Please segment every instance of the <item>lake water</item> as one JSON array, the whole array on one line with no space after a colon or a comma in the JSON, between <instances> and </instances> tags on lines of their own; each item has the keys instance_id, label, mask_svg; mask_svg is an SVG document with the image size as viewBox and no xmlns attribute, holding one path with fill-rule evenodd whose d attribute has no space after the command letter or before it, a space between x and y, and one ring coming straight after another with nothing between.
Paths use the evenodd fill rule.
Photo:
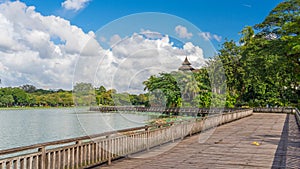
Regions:
<instances>
[{"instance_id":1,"label":"lake water","mask_svg":"<svg viewBox=\"0 0 300 169\"><path fill-rule=\"evenodd\" d=\"M120 113L111 113L89 112L85 109L65 108L54 108L52 109L37 109L15 110L0 110L0 150L34 144L83 136L87 135L103 133L103 132L116 130L134 127L143 126L147 120L153 119L155 117L144 114Z\"/></svg>"}]
</instances>

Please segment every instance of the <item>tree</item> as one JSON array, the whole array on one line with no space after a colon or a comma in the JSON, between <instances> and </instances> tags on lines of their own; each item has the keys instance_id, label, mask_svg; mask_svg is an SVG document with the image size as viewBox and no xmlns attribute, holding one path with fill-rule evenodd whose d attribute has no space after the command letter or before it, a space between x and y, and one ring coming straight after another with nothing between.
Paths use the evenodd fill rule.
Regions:
<instances>
[{"instance_id":1,"label":"tree","mask_svg":"<svg viewBox=\"0 0 300 169\"><path fill-rule=\"evenodd\" d=\"M177 107L181 106L181 94L180 89L175 78L171 74L167 73L160 73L159 76L152 76L147 80L143 82L145 86L144 90L148 90L148 91L153 93L155 99L161 103L160 106L163 106L165 103L167 107ZM163 102L166 101L166 103Z\"/></svg>"},{"instance_id":2,"label":"tree","mask_svg":"<svg viewBox=\"0 0 300 169\"><path fill-rule=\"evenodd\" d=\"M194 74L191 72L186 72L181 71L177 72L172 72L173 77L174 76L181 91L182 102L183 106L188 106L188 107L192 106L196 106L193 101L198 94L200 90L198 84L198 83L195 79Z\"/></svg>"},{"instance_id":3,"label":"tree","mask_svg":"<svg viewBox=\"0 0 300 169\"><path fill-rule=\"evenodd\" d=\"M263 22L258 24L253 27L247 26L241 31L240 45L233 41L228 41L224 43L218 57L222 61L223 67L225 71L227 88L226 91L226 106L231 107L235 104L240 105L246 104L252 106L281 106L293 104L297 104L299 99L299 88L300 84L299 73L300 50L299 46L300 42L299 32L300 28L300 0L288 0L281 3L273 9ZM212 85L218 83L218 78L211 78ZM215 56L213 65L216 65L218 59ZM213 71L219 66L213 66Z\"/></svg>"},{"instance_id":4,"label":"tree","mask_svg":"<svg viewBox=\"0 0 300 169\"><path fill-rule=\"evenodd\" d=\"M255 35L251 27L245 27L242 31L242 37L240 42L243 42L240 53L242 57L240 61L244 71L241 75L242 79L241 97L252 106L267 106L265 105L278 106L287 105L291 102L296 102L291 100L293 98L299 98L297 89L300 84L299 81L299 59L300 53L297 49L300 43L299 30L300 24L299 16L300 4L299 0L289 0L281 3L273 9L263 22L254 26L258 30Z\"/></svg>"},{"instance_id":5,"label":"tree","mask_svg":"<svg viewBox=\"0 0 300 169\"><path fill-rule=\"evenodd\" d=\"M240 90L242 93L245 89L243 82L243 76L244 70L242 66L241 59L241 52L243 48L243 46L239 46L232 40L230 41L226 41L223 45L221 50L220 48L219 58L222 62L224 70L225 70L226 82L227 89L226 90L226 107L234 107L236 103L236 102L240 102L242 99L240 94ZM240 43L242 43L245 45L252 41L254 31L250 27L246 27L242 32L245 36L246 37L241 38Z\"/></svg>"},{"instance_id":6,"label":"tree","mask_svg":"<svg viewBox=\"0 0 300 169\"><path fill-rule=\"evenodd\" d=\"M137 101L138 101L137 105L145 105L146 107L150 106L149 103L149 94L145 93L147 94L139 94L137 97Z\"/></svg>"},{"instance_id":7,"label":"tree","mask_svg":"<svg viewBox=\"0 0 300 169\"><path fill-rule=\"evenodd\" d=\"M195 79L197 83L199 90L199 92L195 99L193 101L197 106L201 108L205 107L209 107L211 103L212 92L210 79L208 73L208 69L205 67L204 67L195 72L194 75Z\"/></svg>"},{"instance_id":8,"label":"tree","mask_svg":"<svg viewBox=\"0 0 300 169\"><path fill-rule=\"evenodd\" d=\"M76 83L73 90L74 101L76 105L80 106L84 106L93 105L95 103L96 103L95 91L94 88L91 83L86 83L80 82L82 83Z\"/></svg>"},{"instance_id":9,"label":"tree","mask_svg":"<svg viewBox=\"0 0 300 169\"><path fill-rule=\"evenodd\" d=\"M14 98L15 102L16 105L21 106L25 106L29 105L29 95L23 90L19 88L12 88L11 90L13 98Z\"/></svg>"},{"instance_id":10,"label":"tree","mask_svg":"<svg viewBox=\"0 0 300 169\"><path fill-rule=\"evenodd\" d=\"M22 86L21 85L21 90L22 88L25 92L29 93L32 93L36 91L37 90L35 86L27 84Z\"/></svg>"},{"instance_id":11,"label":"tree","mask_svg":"<svg viewBox=\"0 0 300 169\"><path fill-rule=\"evenodd\" d=\"M131 102L129 93L116 93L112 95L114 96L113 97L114 105L119 106L128 106L132 105Z\"/></svg>"},{"instance_id":12,"label":"tree","mask_svg":"<svg viewBox=\"0 0 300 169\"><path fill-rule=\"evenodd\" d=\"M0 105L3 106L9 107L10 106L14 103L14 100L12 95L3 95L1 96L0 97Z\"/></svg>"},{"instance_id":13,"label":"tree","mask_svg":"<svg viewBox=\"0 0 300 169\"><path fill-rule=\"evenodd\" d=\"M73 100L72 93L71 93L67 91L60 91L62 92L58 92L59 102L59 104L65 107L65 106L69 106L73 105Z\"/></svg>"},{"instance_id":14,"label":"tree","mask_svg":"<svg viewBox=\"0 0 300 169\"><path fill-rule=\"evenodd\" d=\"M97 93L97 94L101 94L106 92L107 91L105 87L104 86L100 86L100 87L95 89Z\"/></svg>"},{"instance_id":15,"label":"tree","mask_svg":"<svg viewBox=\"0 0 300 169\"><path fill-rule=\"evenodd\" d=\"M300 22L300 0L286 0L275 7L265 19L262 23L255 25L255 29L262 30L256 35L264 38L268 40L268 43L263 47L267 50L269 49L272 55L278 55L282 57L281 60L284 60L286 65L285 68L289 73L285 75L288 78L289 84L285 84L285 87L287 87L288 92L296 94L298 92L298 88L300 84Z\"/></svg>"}]
</instances>

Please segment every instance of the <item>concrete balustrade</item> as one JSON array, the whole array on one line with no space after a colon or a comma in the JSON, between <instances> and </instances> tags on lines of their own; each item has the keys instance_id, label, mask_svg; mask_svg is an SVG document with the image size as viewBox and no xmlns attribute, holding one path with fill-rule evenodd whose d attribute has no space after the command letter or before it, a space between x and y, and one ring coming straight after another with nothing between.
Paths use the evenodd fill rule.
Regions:
<instances>
[{"instance_id":1,"label":"concrete balustrade","mask_svg":"<svg viewBox=\"0 0 300 169\"><path fill-rule=\"evenodd\" d=\"M244 110L241 108L197 108L191 107L177 108L157 107L144 107L136 106L138 107L132 106L103 106L101 107L91 107L90 109L91 111L110 112L126 111L131 112L154 112L166 114L182 115L191 116L204 116L208 114L217 114L223 112L229 112L239 110Z\"/></svg>"},{"instance_id":2,"label":"concrete balustrade","mask_svg":"<svg viewBox=\"0 0 300 169\"><path fill-rule=\"evenodd\" d=\"M268 113L286 113L284 114L288 113L292 113L291 114L295 113L296 109L294 108L278 107L280 108L253 108L253 112L257 112Z\"/></svg>"},{"instance_id":3,"label":"concrete balustrade","mask_svg":"<svg viewBox=\"0 0 300 169\"><path fill-rule=\"evenodd\" d=\"M300 127L300 113L299 109L296 108L295 111L295 115L298 126Z\"/></svg>"}]
</instances>

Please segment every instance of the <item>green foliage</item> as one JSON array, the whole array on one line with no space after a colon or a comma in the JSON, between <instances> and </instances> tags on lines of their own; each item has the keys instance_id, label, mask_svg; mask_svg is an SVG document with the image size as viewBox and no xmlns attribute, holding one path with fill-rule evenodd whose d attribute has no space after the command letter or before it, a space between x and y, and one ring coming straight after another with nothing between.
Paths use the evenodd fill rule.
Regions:
<instances>
[{"instance_id":1,"label":"green foliage","mask_svg":"<svg viewBox=\"0 0 300 169\"><path fill-rule=\"evenodd\" d=\"M175 88L171 84L179 86L182 95L177 97L178 101L182 97L183 106L214 107L257 106L299 106L300 94L300 34L300 0L286 0L273 9L263 22L258 24L253 27L247 26L240 31L241 37L239 42L231 41L225 42L220 50L219 55L209 60L206 67L200 69L198 72L185 76L179 73L171 73L177 81L177 83L169 79L169 85L164 84L167 82L161 77L167 75L154 76L150 78L144 83L149 91L154 91L158 89L164 91L166 87L170 90ZM166 92L161 92L166 97L172 97ZM168 99L166 104L171 104ZM190 97L185 97L188 93ZM187 99L190 102L186 103Z\"/></svg>"},{"instance_id":2,"label":"green foliage","mask_svg":"<svg viewBox=\"0 0 300 169\"><path fill-rule=\"evenodd\" d=\"M145 85L145 90L148 90L151 94L153 98L151 99L151 96L149 96L150 101L152 100L152 106L162 106L173 107L177 107L181 105L181 94L180 89L177 83L178 83L173 75L166 73L162 73L158 76L152 76L147 80L142 83Z\"/></svg>"},{"instance_id":3,"label":"green foliage","mask_svg":"<svg viewBox=\"0 0 300 169\"><path fill-rule=\"evenodd\" d=\"M198 104L195 104L195 99L198 94L200 91L200 89L195 77L193 73L191 72L185 72L179 71L177 72L172 72L172 74L175 78L178 83L179 88L180 88L182 100L182 106L186 107L190 107L192 106L194 107Z\"/></svg>"},{"instance_id":4,"label":"green foliage","mask_svg":"<svg viewBox=\"0 0 300 169\"><path fill-rule=\"evenodd\" d=\"M95 92L94 88L91 83L86 83L80 82L82 83L76 83L73 89L74 103L78 106L87 106L94 105L96 102Z\"/></svg>"},{"instance_id":5,"label":"green foliage","mask_svg":"<svg viewBox=\"0 0 300 169\"><path fill-rule=\"evenodd\" d=\"M150 106L149 103L149 94L141 94L137 95L131 94L128 96L130 97L130 101L132 105L143 105L147 107Z\"/></svg>"},{"instance_id":6,"label":"green foliage","mask_svg":"<svg viewBox=\"0 0 300 169\"><path fill-rule=\"evenodd\" d=\"M220 51L220 55L226 74L229 95L226 97L232 96L236 97L236 105L263 106L283 106L299 104L299 70L300 53L298 49L300 42L299 32L300 28L300 0L289 0L281 3L270 12L263 22L254 26L255 32L252 27L246 26L241 32L240 47L233 41L229 41L224 43L223 47Z\"/></svg>"},{"instance_id":7,"label":"green foliage","mask_svg":"<svg viewBox=\"0 0 300 169\"><path fill-rule=\"evenodd\" d=\"M21 86L21 90L22 88L25 92L29 93L32 93L36 91L37 90L35 86L26 84L26 85Z\"/></svg>"},{"instance_id":8,"label":"green foliage","mask_svg":"<svg viewBox=\"0 0 300 169\"><path fill-rule=\"evenodd\" d=\"M38 89L34 86L30 85L24 85L20 87L13 88L9 87L5 88L0 88L0 107L11 107L15 106L17 107L21 106L38 107L46 107L44 106L59 107L57 106L65 107L74 106L76 102L76 106L101 105L107 105L111 106L116 105L120 106L129 105L142 105L149 106L149 101L148 94L142 94L136 95L125 93L119 93L114 89L106 90L104 86L100 86L99 88L95 88L89 83L79 83L74 86L74 91L67 91L60 89L56 91L50 90Z\"/></svg>"},{"instance_id":9,"label":"green foliage","mask_svg":"<svg viewBox=\"0 0 300 169\"><path fill-rule=\"evenodd\" d=\"M11 106L14 102L14 99L12 95L4 95L0 97L0 102L1 106L6 106L7 107Z\"/></svg>"},{"instance_id":10,"label":"green foliage","mask_svg":"<svg viewBox=\"0 0 300 169\"><path fill-rule=\"evenodd\" d=\"M114 105L119 106L128 106L132 105L131 102L129 93L116 93L112 95L114 101Z\"/></svg>"},{"instance_id":11,"label":"green foliage","mask_svg":"<svg viewBox=\"0 0 300 169\"><path fill-rule=\"evenodd\" d=\"M175 123L179 123L183 121L194 120L195 120L195 118L190 116L168 116L166 117L162 117L157 119L153 119L148 121L147 124L153 127L154 127L154 129L158 127L163 127L170 126Z\"/></svg>"}]
</instances>

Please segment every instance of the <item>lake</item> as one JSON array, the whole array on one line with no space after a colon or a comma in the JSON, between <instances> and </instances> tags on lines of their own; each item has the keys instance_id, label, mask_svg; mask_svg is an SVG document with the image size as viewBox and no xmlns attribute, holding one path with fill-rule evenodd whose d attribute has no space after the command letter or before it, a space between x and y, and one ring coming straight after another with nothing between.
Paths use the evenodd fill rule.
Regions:
<instances>
[{"instance_id":1,"label":"lake","mask_svg":"<svg viewBox=\"0 0 300 169\"><path fill-rule=\"evenodd\" d=\"M134 127L143 126L149 120L156 117L145 114L127 113L111 113L89 112L87 108L52 108L50 109L28 109L18 110L14 109L10 110L0 110L0 150L17 147L52 141L89 135L102 133L107 131L111 131Z\"/></svg>"}]
</instances>

